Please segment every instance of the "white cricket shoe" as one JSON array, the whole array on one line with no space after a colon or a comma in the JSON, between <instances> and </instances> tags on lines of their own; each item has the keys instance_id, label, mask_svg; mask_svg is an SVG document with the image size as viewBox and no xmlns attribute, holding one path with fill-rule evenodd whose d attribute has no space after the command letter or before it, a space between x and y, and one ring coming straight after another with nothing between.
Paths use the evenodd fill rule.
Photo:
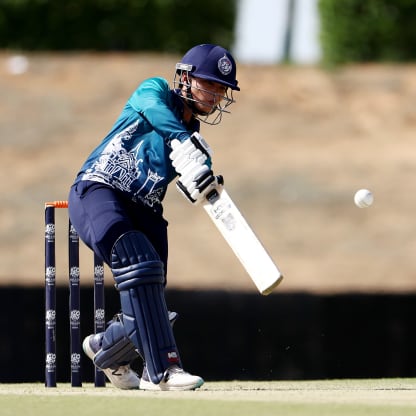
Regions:
<instances>
[{"instance_id":1,"label":"white cricket shoe","mask_svg":"<svg viewBox=\"0 0 416 416\"><path fill-rule=\"evenodd\" d=\"M148 374L146 367L144 368L142 376L140 383L140 390L167 391L174 391L195 390L203 385L204 381L201 377L189 374L179 367L175 365L166 370L163 378L161 382L157 384L152 383Z\"/></svg>"},{"instance_id":2,"label":"white cricket shoe","mask_svg":"<svg viewBox=\"0 0 416 416\"><path fill-rule=\"evenodd\" d=\"M111 383L116 387L122 389L139 389L140 379L138 375L131 369L130 365L127 364L119 367L116 369L107 368L102 370ZM99 335L95 336L94 334L85 338L83 342L83 349L85 353L90 359L94 361L95 356L101 348L100 339Z\"/></svg>"}]
</instances>

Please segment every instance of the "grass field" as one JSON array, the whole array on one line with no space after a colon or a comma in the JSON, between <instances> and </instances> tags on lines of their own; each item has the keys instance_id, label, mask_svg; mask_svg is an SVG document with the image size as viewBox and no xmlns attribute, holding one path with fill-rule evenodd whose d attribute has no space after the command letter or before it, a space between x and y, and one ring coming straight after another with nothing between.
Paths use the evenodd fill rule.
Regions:
<instances>
[{"instance_id":1,"label":"grass field","mask_svg":"<svg viewBox=\"0 0 416 416\"><path fill-rule=\"evenodd\" d=\"M110 387L98 389L87 383L83 388L72 388L67 384L61 384L55 389L47 389L41 384L0 384L0 415L5 416L50 416L54 415L67 416L95 415L100 416L112 415L181 416L227 416L240 415L261 416L265 415L308 416L375 415L379 416L396 415L404 416L416 414L416 379L368 379L364 380L287 381L259 382L241 381L227 382L208 382L200 390L189 392L163 392L123 391Z\"/></svg>"}]
</instances>

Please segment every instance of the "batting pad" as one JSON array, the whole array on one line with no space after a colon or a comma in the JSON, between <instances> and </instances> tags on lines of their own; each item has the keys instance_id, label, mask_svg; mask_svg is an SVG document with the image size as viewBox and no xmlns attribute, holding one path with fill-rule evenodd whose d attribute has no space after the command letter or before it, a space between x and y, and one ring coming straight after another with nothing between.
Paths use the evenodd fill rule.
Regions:
<instances>
[{"instance_id":1,"label":"batting pad","mask_svg":"<svg viewBox=\"0 0 416 416\"><path fill-rule=\"evenodd\" d=\"M141 232L129 232L120 237L114 245L112 253L112 270L117 289L119 290L124 327L127 335L137 349L143 353L149 375L153 383L157 384L162 380L165 370L175 364L180 365L180 360L169 317L164 295L164 275L163 264L148 239Z\"/></svg>"},{"instance_id":2,"label":"batting pad","mask_svg":"<svg viewBox=\"0 0 416 416\"><path fill-rule=\"evenodd\" d=\"M117 319L112 322L106 330L103 336L101 348L94 358L94 364L99 368L104 369L109 368L116 369L120 366L128 364L139 356L139 352L126 333L122 320Z\"/></svg>"}]
</instances>

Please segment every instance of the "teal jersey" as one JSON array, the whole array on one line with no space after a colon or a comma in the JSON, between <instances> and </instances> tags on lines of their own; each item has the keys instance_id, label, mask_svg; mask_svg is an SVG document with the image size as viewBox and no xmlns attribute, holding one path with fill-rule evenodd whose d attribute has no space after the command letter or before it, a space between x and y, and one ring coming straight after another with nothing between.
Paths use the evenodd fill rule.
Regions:
<instances>
[{"instance_id":1,"label":"teal jersey","mask_svg":"<svg viewBox=\"0 0 416 416\"><path fill-rule=\"evenodd\" d=\"M182 100L175 91L171 90L166 80L159 78L151 78L146 80L136 89L127 102L122 112L109 133L90 155L82 167L75 182L83 180L101 182L122 192L133 201L142 203L152 208L160 205L166 193L168 184L175 178L177 174L171 163L169 156L171 151L170 142L174 139L185 140L195 131L199 131L200 126L199 121L193 119L191 125L185 125L182 120L183 106Z\"/></svg>"}]
</instances>

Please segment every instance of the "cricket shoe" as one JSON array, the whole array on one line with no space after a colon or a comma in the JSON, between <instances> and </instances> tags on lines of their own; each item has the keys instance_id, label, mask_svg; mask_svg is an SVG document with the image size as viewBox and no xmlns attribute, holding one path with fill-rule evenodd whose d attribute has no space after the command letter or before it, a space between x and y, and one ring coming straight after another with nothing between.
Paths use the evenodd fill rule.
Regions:
<instances>
[{"instance_id":1,"label":"cricket shoe","mask_svg":"<svg viewBox=\"0 0 416 416\"><path fill-rule=\"evenodd\" d=\"M166 370L161 382L157 384L152 383L148 374L147 368L144 366L142 377L140 381L140 390L165 391L174 391L195 390L203 385L204 381L201 377L189 374L177 365L174 365Z\"/></svg>"},{"instance_id":2,"label":"cricket shoe","mask_svg":"<svg viewBox=\"0 0 416 416\"><path fill-rule=\"evenodd\" d=\"M129 364L118 367L117 369L106 368L102 370L111 383L116 387L122 389L139 389L140 381L139 377L131 368ZM94 362L94 358L101 348L101 343L103 334L94 334L85 338L83 342L83 349L86 355Z\"/></svg>"}]
</instances>

